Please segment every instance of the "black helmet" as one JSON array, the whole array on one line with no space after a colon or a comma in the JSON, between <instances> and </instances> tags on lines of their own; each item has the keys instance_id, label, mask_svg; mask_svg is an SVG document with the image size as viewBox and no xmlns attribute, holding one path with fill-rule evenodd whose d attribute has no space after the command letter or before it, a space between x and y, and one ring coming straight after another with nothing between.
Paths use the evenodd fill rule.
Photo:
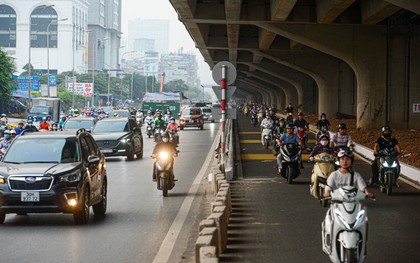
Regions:
<instances>
[{"instance_id":1,"label":"black helmet","mask_svg":"<svg viewBox=\"0 0 420 263\"><path fill-rule=\"evenodd\" d=\"M341 123L338 125L338 129L347 129L346 124L345 123Z\"/></svg>"},{"instance_id":2,"label":"black helmet","mask_svg":"<svg viewBox=\"0 0 420 263\"><path fill-rule=\"evenodd\" d=\"M387 129L391 134L392 132L392 128L388 125L384 126L381 130L383 134Z\"/></svg>"},{"instance_id":3,"label":"black helmet","mask_svg":"<svg viewBox=\"0 0 420 263\"><path fill-rule=\"evenodd\" d=\"M304 115L303 112L299 111L301 112L298 112L298 116L303 116Z\"/></svg>"},{"instance_id":4,"label":"black helmet","mask_svg":"<svg viewBox=\"0 0 420 263\"><path fill-rule=\"evenodd\" d=\"M295 128L295 125L293 124L287 124L286 127L286 129L290 129L288 128L293 129Z\"/></svg>"},{"instance_id":5,"label":"black helmet","mask_svg":"<svg viewBox=\"0 0 420 263\"><path fill-rule=\"evenodd\" d=\"M337 154L337 156L338 160L343 157L349 157L352 161L353 163L354 159L354 156L351 150L347 149L341 149Z\"/></svg>"}]
</instances>

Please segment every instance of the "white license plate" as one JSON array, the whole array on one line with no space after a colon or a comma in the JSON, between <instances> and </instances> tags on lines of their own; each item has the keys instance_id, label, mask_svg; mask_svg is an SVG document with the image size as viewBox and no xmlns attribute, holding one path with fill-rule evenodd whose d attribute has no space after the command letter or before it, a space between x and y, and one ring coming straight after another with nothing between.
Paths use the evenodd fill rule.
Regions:
<instances>
[{"instance_id":1,"label":"white license plate","mask_svg":"<svg viewBox=\"0 0 420 263\"><path fill-rule=\"evenodd\" d=\"M114 151L111 149L102 149L101 152L104 153L111 153Z\"/></svg>"},{"instance_id":2,"label":"white license plate","mask_svg":"<svg viewBox=\"0 0 420 263\"><path fill-rule=\"evenodd\" d=\"M21 192L21 201L24 202L39 202L40 200L39 196L39 192Z\"/></svg>"}]
</instances>

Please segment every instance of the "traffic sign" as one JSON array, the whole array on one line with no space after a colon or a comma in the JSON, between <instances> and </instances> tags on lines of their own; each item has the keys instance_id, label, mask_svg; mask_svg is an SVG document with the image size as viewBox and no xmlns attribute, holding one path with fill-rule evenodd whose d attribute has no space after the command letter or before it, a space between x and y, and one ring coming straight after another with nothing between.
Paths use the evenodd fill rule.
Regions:
<instances>
[{"instance_id":1,"label":"traffic sign","mask_svg":"<svg viewBox=\"0 0 420 263\"><path fill-rule=\"evenodd\" d=\"M226 66L227 67L226 74L226 81L227 79L226 85L231 85L236 80L237 72L235 66L231 63L227 61L223 61L219 62L213 67L212 74L213 79L217 84L222 85L222 66Z\"/></svg>"},{"instance_id":2,"label":"traffic sign","mask_svg":"<svg viewBox=\"0 0 420 263\"><path fill-rule=\"evenodd\" d=\"M226 100L229 100L232 96L236 90L237 87L235 86L228 86L226 89ZM222 99L222 91L221 86L212 86L212 88L218 99L220 102Z\"/></svg>"}]
</instances>

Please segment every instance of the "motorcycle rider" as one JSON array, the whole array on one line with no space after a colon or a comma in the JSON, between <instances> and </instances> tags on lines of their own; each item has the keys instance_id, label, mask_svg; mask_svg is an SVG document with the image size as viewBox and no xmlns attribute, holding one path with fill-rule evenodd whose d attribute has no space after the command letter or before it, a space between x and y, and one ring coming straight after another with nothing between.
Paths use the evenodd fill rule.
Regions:
<instances>
[{"instance_id":1,"label":"motorcycle rider","mask_svg":"<svg viewBox=\"0 0 420 263\"><path fill-rule=\"evenodd\" d=\"M287 113L292 113L293 116L294 110L294 109L292 105L292 103L289 103L285 110L287 115L289 114Z\"/></svg>"},{"instance_id":2,"label":"motorcycle rider","mask_svg":"<svg viewBox=\"0 0 420 263\"><path fill-rule=\"evenodd\" d=\"M323 134L319 137L318 142L318 144L313 148L310 154L309 160L312 161L313 161L315 155L325 152L329 154L333 154L334 152L334 150L329 146L329 142L330 140L328 135L327 134Z\"/></svg>"},{"instance_id":3,"label":"motorcycle rider","mask_svg":"<svg viewBox=\"0 0 420 263\"><path fill-rule=\"evenodd\" d=\"M4 138L1 142L0 140L0 149L4 149L3 148L7 149L9 147L13 140L12 138L9 130L6 130L4 133Z\"/></svg>"},{"instance_id":4,"label":"motorcycle rider","mask_svg":"<svg viewBox=\"0 0 420 263\"><path fill-rule=\"evenodd\" d=\"M146 115L145 120L146 123L150 120L154 122L154 117L153 119L152 113L153 112L149 111L147 113L147 117Z\"/></svg>"},{"instance_id":5,"label":"motorcycle rider","mask_svg":"<svg viewBox=\"0 0 420 263\"><path fill-rule=\"evenodd\" d=\"M60 120L58 125L59 125L60 128L62 128L66 120L66 116L62 116L61 120Z\"/></svg>"},{"instance_id":6,"label":"motorcycle rider","mask_svg":"<svg viewBox=\"0 0 420 263\"><path fill-rule=\"evenodd\" d=\"M288 124L286 127L286 133L283 134L280 138L280 143L279 148L281 148L283 144L285 144L292 143L301 145L301 139L294 133L295 129L294 125L292 124ZM277 157L277 162L278 174L280 174L282 167L282 154L278 154ZM301 155L299 159L300 167L301 168L303 168L301 160Z\"/></svg>"},{"instance_id":7,"label":"motorcycle rider","mask_svg":"<svg viewBox=\"0 0 420 263\"><path fill-rule=\"evenodd\" d=\"M319 130L316 136L318 141L320 135L324 132L326 132L330 130L330 126L331 126L330 122L327 120L326 115L325 113L322 113L319 120L318 121L316 125L318 130Z\"/></svg>"},{"instance_id":8,"label":"motorcycle rider","mask_svg":"<svg viewBox=\"0 0 420 263\"><path fill-rule=\"evenodd\" d=\"M34 124L33 126L33 121L34 120L30 119L27 121L27 125L25 127L25 132L38 132L38 130Z\"/></svg>"},{"instance_id":9,"label":"motorcycle rider","mask_svg":"<svg viewBox=\"0 0 420 263\"><path fill-rule=\"evenodd\" d=\"M8 123L8 119L6 114L4 112L3 114L2 112L0 121L5 123L6 125Z\"/></svg>"},{"instance_id":10,"label":"motorcycle rider","mask_svg":"<svg viewBox=\"0 0 420 263\"><path fill-rule=\"evenodd\" d=\"M14 129L17 135L19 135L23 132L25 132L24 126L24 122L23 121L19 121L18 124L18 126Z\"/></svg>"},{"instance_id":11,"label":"motorcycle rider","mask_svg":"<svg viewBox=\"0 0 420 263\"><path fill-rule=\"evenodd\" d=\"M378 182L379 170L379 164L380 158L378 155L380 150L394 150L399 154L401 153L401 149L398 143L398 140L394 137L392 137L392 128L388 125L387 125L382 128L382 136L377 139L374 146L374 155L375 157L371 165L372 177L370 180L369 185L370 187ZM400 171L400 165L397 158L398 166L398 171Z\"/></svg>"},{"instance_id":12,"label":"motorcycle rider","mask_svg":"<svg viewBox=\"0 0 420 263\"><path fill-rule=\"evenodd\" d=\"M372 193L368 191L367 187L365 182L359 173L352 170L352 165L354 161L354 157L352 151L346 150L340 150L337 155L340 165L339 169L331 173L327 180L327 184L325 190L324 197L328 197L331 195L331 191L333 191L343 186L350 185L351 181L352 173L353 175L353 185L361 191L362 191L369 197L373 197Z\"/></svg>"},{"instance_id":13,"label":"motorcycle rider","mask_svg":"<svg viewBox=\"0 0 420 263\"><path fill-rule=\"evenodd\" d=\"M265 129L269 129L271 130L273 125L273 121L271 119L270 115L266 115L266 116L261 122L261 131L263 131ZM262 132L261 136L261 140L264 145L264 135Z\"/></svg>"},{"instance_id":14,"label":"motorcycle rider","mask_svg":"<svg viewBox=\"0 0 420 263\"><path fill-rule=\"evenodd\" d=\"M306 146L306 141L307 137L306 132L307 131L309 130L307 121L303 118L303 112L298 112L298 120L297 118L294 122L294 124L297 129L297 130L299 134L299 131L304 134L301 139L302 140L302 144L305 150Z\"/></svg>"},{"instance_id":15,"label":"motorcycle rider","mask_svg":"<svg viewBox=\"0 0 420 263\"><path fill-rule=\"evenodd\" d=\"M47 118L45 116L44 118L43 116L42 121L39 125L39 130L44 130L49 131L50 129L50 124L51 123L47 122Z\"/></svg>"},{"instance_id":16,"label":"motorcycle rider","mask_svg":"<svg viewBox=\"0 0 420 263\"><path fill-rule=\"evenodd\" d=\"M178 153L179 151L177 150L175 145L169 142L169 134L165 132L163 133L162 134L162 141L158 142L155 146L151 157L155 157L159 152L164 151L168 152L170 154ZM156 181L156 162L154 162L153 169L153 173L152 177L153 181ZM175 182L175 177L173 171L173 165L174 161L172 158L171 168L171 172Z\"/></svg>"},{"instance_id":17,"label":"motorcycle rider","mask_svg":"<svg viewBox=\"0 0 420 263\"><path fill-rule=\"evenodd\" d=\"M338 132L334 133L330 143L330 147L339 146L337 147L344 146L353 145L353 142L351 136L347 133L347 129L346 124L342 123L341 122L338 126Z\"/></svg>"},{"instance_id":18,"label":"motorcycle rider","mask_svg":"<svg viewBox=\"0 0 420 263\"><path fill-rule=\"evenodd\" d=\"M175 118L171 116L170 121L167 126L165 132L174 131L174 135L176 147L179 143L179 137L178 133L177 133L179 129L178 125L175 121Z\"/></svg>"}]
</instances>

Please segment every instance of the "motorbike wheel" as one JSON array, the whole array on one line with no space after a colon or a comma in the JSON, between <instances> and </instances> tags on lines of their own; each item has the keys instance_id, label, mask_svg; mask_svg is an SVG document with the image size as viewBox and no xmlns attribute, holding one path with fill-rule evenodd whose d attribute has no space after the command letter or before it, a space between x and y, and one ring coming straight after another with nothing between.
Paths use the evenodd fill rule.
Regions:
<instances>
[{"instance_id":1,"label":"motorbike wheel","mask_svg":"<svg viewBox=\"0 0 420 263\"><path fill-rule=\"evenodd\" d=\"M265 149L268 149L269 145L270 144L268 139L265 139Z\"/></svg>"},{"instance_id":2,"label":"motorbike wheel","mask_svg":"<svg viewBox=\"0 0 420 263\"><path fill-rule=\"evenodd\" d=\"M164 176L163 173L160 177L160 185L162 192L162 193L164 197L168 196L168 186L166 182L166 176Z\"/></svg>"},{"instance_id":3,"label":"motorbike wheel","mask_svg":"<svg viewBox=\"0 0 420 263\"><path fill-rule=\"evenodd\" d=\"M294 174L295 172L292 166L290 166L286 169L288 169L287 180L288 180L288 184L292 184L293 182Z\"/></svg>"},{"instance_id":4,"label":"motorbike wheel","mask_svg":"<svg viewBox=\"0 0 420 263\"><path fill-rule=\"evenodd\" d=\"M356 252L357 253L356 249L345 249L344 253L345 257L345 258L344 262L351 263L357 263L357 256Z\"/></svg>"},{"instance_id":5,"label":"motorbike wheel","mask_svg":"<svg viewBox=\"0 0 420 263\"><path fill-rule=\"evenodd\" d=\"M380 189L381 193L385 193L386 192L386 188L382 185L381 184Z\"/></svg>"},{"instance_id":6,"label":"motorbike wheel","mask_svg":"<svg viewBox=\"0 0 420 263\"><path fill-rule=\"evenodd\" d=\"M324 195L324 188L322 187L318 184L317 189L317 194L319 199L322 199Z\"/></svg>"},{"instance_id":7,"label":"motorbike wheel","mask_svg":"<svg viewBox=\"0 0 420 263\"><path fill-rule=\"evenodd\" d=\"M386 192L386 193L388 196L392 195L394 176L395 175L389 174L387 177Z\"/></svg>"},{"instance_id":8,"label":"motorbike wheel","mask_svg":"<svg viewBox=\"0 0 420 263\"><path fill-rule=\"evenodd\" d=\"M151 134L148 134L148 138L152 137L151 136Z\"/></svg>"}]
</instances>

